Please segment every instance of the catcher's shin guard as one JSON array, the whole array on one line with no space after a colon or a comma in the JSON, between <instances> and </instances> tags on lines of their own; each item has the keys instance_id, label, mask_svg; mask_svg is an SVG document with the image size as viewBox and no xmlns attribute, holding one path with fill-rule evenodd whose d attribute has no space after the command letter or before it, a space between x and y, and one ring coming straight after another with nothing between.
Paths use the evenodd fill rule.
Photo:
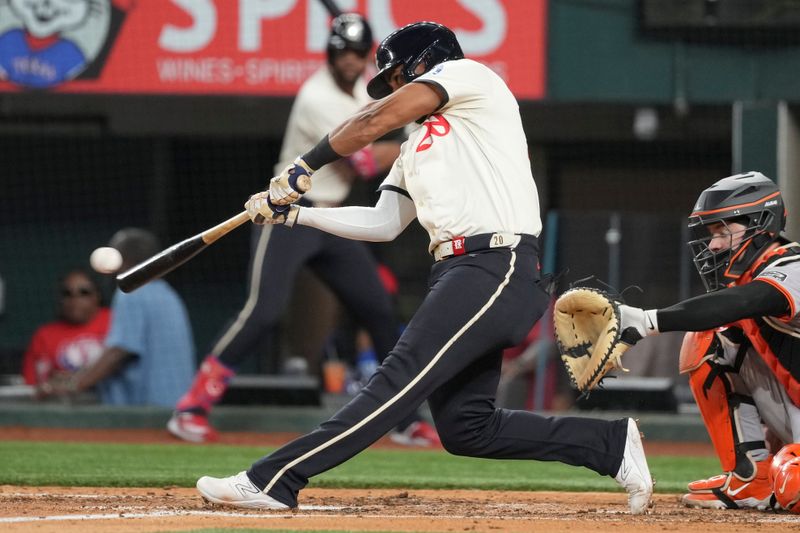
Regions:
<instances>
[{"instance_id":1,"label":"catcher's shin guard","mask_svg":"<svg viewBox=\"0 0 800 533\"><path fill-rule=\"evenodd\" d=\"M219 361L217 357L209 355L203 362L199 369L189 390L179 400L175 410L182 412L195 412L201 414L207 414L216 403L220 400L227 389L228 383L236 373Z\"/></svg>"},{"instance_id":2,"label":"catcher's shin guard","mask_svg":"<svg viewBox=\"0 0 800 533\"><path fill-rule=\"evenodd\" d=\"M713 358L720 348L719 342L713 332L688 333L682 346L680 360L682 373L689 372L689 384L724 472L731 472L742 481L752 480L756 474L756 462L748 452L767 448L760 432L760 423L752 398L736 392L732 375L736 373L736 367L719 364ZM749 429L744 429L746 417ZM759 434L751 428L758 427Z\"/></svg>"}]
</instances>

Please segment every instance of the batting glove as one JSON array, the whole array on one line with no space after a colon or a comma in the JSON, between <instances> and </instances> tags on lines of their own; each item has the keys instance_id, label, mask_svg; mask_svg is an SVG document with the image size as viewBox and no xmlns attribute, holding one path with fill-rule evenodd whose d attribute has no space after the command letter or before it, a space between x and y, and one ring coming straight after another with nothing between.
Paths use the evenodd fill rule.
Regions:
<instances>
[{"instance_id":1,"label":"batting glove","mask_svg":"<svg viewBox=\"0 0 800 533\"><path fill-rule=\"evenodd\" d=\"M244 205L244 206L252 222L259 225L270 224L283 224L290 227L294 225L300 207L287 205L281 206L277 206L271 202L269 190L252 195Z\"/></svg>"},{"instance_id":2,"label":"batting glove","mask_svg":"<svg viewBox=\"0 0 800 533\"><path fill-rule=\"evenodd\" d=\"M311 176L314 172L302 158L298 157L294 162L286 166L281 173L270 181L269 192L272 199L272 203L277 206L285 205L293 203L300 199L302 195L311 189Z\"/></svg>"},{"instance_id":3,"label":"batting glove","mask_svg":"<svg viewBox=\"0 0 800 533\"><path fill-rule=\"evenodd\" d=\"M653 309L649 310L644 310L640 308L628 306L623 304L619 306L621 315L621 340L626 343L632 345L646 336L658 334L657 310Z\"/></svg>"}]
</instances>

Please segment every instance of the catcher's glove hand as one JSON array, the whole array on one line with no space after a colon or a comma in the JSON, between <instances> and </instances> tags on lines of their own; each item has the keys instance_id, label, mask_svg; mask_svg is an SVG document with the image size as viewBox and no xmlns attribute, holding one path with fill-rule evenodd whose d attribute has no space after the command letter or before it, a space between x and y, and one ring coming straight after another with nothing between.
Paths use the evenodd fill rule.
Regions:
<instances>
[{"instance_id":1,"label":"catcher's glove hand","mask_svg":"<svg viewBox=\"0 0 800 533\"><path fill-rule=\"evenodd\" d=\"M553 317L557 344L561 358L575 387L582 392L587 392L596 387L606 374L615 369L627 370L622 367L621 355L642 336L622 339L622 314L619 303L602 290L585 287L576 287L565 292L556 300Z\"/></svg>"}]
</instances>

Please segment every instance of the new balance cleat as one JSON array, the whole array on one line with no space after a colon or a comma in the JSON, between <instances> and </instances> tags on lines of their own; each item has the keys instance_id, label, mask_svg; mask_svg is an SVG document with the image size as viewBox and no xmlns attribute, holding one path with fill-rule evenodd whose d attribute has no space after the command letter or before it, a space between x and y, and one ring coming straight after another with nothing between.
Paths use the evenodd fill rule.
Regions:
<instances>
[{"instance_id":1,"label":"new balance cleat","mask_svg":"<svg viewBox=\"0 0 800 533\"><path fill-rule=\"evenodd\" d=\"M243 508L256 509L289 510L289 506L276 500L263 492L251 482L245 471L243 471L233 476L221 478L203 476L197 481L196 487L204 500L211 503Z\"/></svg>"},{"instance_id":2,"label":"new balance cleat","mask_svg":"<svg viewBox=\"0 0 800 533\"><path fill-rule=\"evenodd\" d=\"M628 419L627 436L620 469L614 478L628 493L628 501L631 514L645 514L650 504L653 491L653 483L646 460L639 430L636 422L632 419Z\"/></svg>"}]
</instances>

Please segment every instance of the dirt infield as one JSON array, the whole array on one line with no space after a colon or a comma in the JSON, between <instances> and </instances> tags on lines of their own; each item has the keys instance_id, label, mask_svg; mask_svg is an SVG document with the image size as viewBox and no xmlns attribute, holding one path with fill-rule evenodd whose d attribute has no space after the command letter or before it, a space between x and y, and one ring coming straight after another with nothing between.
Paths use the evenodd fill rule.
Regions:
<instances>
[{"instance_id":1,"label":"dirt infield","mask_svg":"<svg viewBox=\"0 0 800 533\"><path fill-rule=\"evenodd\" d=\"M626 496L622 493L577 493L443 490L355 489L306 489L301 495L300 508L292 512L258 512L206 506L193 489L170 487L137 488L133 489L0 486L0 530L9 532L26 531L53 533L116 531L126 532L175 531L216 527L225 529L250 528L306 530L391 531L501 531L520 532L543 531L616 531L620 533L678 531L710 533L751 530L759 532L800 531L800 516L768 512L744 511L705 511L686 509L680 506L676 495L657 495L650 515L634 517L627 514ZM161 431L133 430L96 431L92 430L47 430L3 427L2 440L39 440L135 442L173 442ZM272 435L238 433L222 435L222 444L279 444L294 436L287 434ZM648 453L712 453L707 445L647 443ZM385 440L379 446L389 446Z\"/></svg>"}]
</instances>

